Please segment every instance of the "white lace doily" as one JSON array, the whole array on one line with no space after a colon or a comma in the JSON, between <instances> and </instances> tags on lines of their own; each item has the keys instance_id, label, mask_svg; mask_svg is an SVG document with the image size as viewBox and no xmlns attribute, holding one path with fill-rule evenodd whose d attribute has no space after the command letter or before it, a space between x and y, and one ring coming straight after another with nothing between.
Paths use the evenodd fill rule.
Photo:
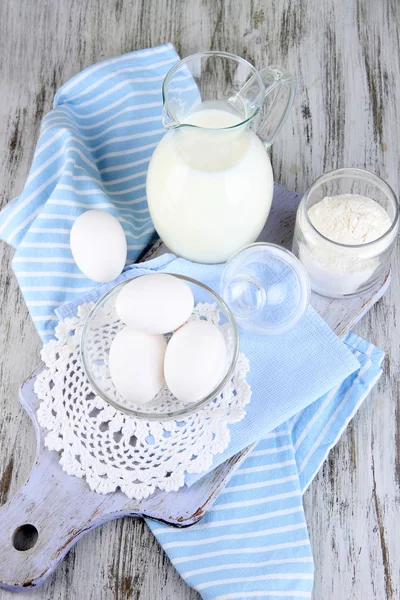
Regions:
<instances>
[{"instance_id":1,"label":"white lace doily","mask_svg":"<svg viewBox=\"0 0 400 600\"><path fill-rule=\"evenodd\" d=\"M78 316L61 321L55 331L57 339L49 342L42 348L42 358L47 367L38 375L35 385L35 391L41 401L37 414L39 423L46 431L45 446L60 453L60 465L67 474L85 479L92 490L105 494L119 489L129 497L139 500L147 497L156 490L175 491L184 485L185 473L202 473L211 466L214 455L226 449L230 438L229 425L242 420L245 414L244 406L250 401L251 391L246 379L249 366L247 358L240 352L235 371L230 382L216 399L195 413L177 420L161 422L136 419L115 409L94 393L82 368L79 352L80 340L84 322L94 303L79 306ZM205 318L218 323L218 311L208 305L198 306L196 318Z\"/></svg>"}]
</instances>

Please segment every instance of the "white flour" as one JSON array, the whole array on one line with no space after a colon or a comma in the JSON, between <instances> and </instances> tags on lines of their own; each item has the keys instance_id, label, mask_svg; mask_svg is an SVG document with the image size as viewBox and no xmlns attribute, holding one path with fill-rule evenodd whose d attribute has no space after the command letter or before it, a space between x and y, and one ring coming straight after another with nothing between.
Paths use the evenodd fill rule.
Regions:
<instances>
[{"instance_id":1,"label":"white flour","mask_svg":"<svg viewBox=\"0 0 400 600\"><path fill-rule=\"evenodd\" d=\"M337 196L326 197L309 209L308 215L315 228L324 236L335 242L348 245L355 245L364 244L375 240L382 236L391 226L391 221L386 211L376 202L370 198L354 194L345 194Z\"/></svg>"},{"instance_id":2,"label":"white flour","mask_svg":"<svg viewBox=\"0 0 400 600\"><path fill-rule=\"evenodd\" d=\"M380 264L379 255L390 246L396 231L386 239L364 248L351 247L377 240L391 227L391 220L386 211L376 202L370 198L354 194L345 194L337 196L326 197L309 209L308 214L310 221L321 234L333 241L350 247L335 246L321 238L310 225L301 209L298 213L296 227L301 230L302 236L297 233L295 237L299 240L298 255L308 271L314 290L327 295L338 296L354 293L371 279Z\"/></svg>"}]
</instances>

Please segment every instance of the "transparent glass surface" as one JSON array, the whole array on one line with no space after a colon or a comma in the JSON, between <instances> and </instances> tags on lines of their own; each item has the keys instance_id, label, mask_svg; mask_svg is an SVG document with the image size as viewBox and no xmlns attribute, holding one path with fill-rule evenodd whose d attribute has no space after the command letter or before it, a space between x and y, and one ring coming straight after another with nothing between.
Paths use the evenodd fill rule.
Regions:
<instances>
[{"instance_id":1,"label":"transparent glass surface","mask_svg":"<svg viewBox=\"0 0 400 600\"><path fill-rule=\"evenodd\" d=\"M377 176L365 170L353 168L343 168L328 173L317 179L301 200L297 213L292 250L304 265L310 278L312 290L327 297L341 298L361 295L373 287L386 276L390 266L390 258L397 239L399 224L399 214L398 199L390 186ZM365 244L355 245L348 245L335 242L322 235L313 225L308 214L310 208L327 196L334 196L343 194L356 194L370 198L379 204L387 213L391 222L390 228L378 239Z\"/></svg>"},{"instance_id":2,"label":"transparent glass surface","mask_svg":"<svg viewBox=\"0 0 400 600\"><path fill-rule=\"evenodd\" d=\"M195 301L195 307L201 303L212 305L218 310L219 320L218 326L225 339L227 351L227 355L225 371L221 380L211 393L197 402L188 404L182 403L169 392L166 386L149 402L143 405L135 406L125 401L116 389L111 379L108 364L109 351L114 338L124 326L115 312L115 304L118 293L130 280L122 283L113 288L98 301L87 318L82 335L81 346L81 355L83 367L90 383L96 393L111 405L120 410L137 418L162 421L183 417L194 412L215 398L223 389L232 377L237 361L239 350L239 340L235 320L229 308L219 295L207 286L193 279L180 275L172 275L183 280L191 287ZM165 338L168 344L171 334L166 334ZM133 379L132 386L136 385Z\"/></svg>"},{"instance_id":3,"label":"transparent glass surface","mask_svg":"<svg viewBox=\"0 0 400 600\"><path fill-rule=\"evenodd\" d=\"M295 94L295 79L281 67L269 66L259 71L245 59L229 53L214 51L209 51L192 55L182 60L171 69L164 80L162 91L163 95L163 121L166 128L189 127L188 117L200 109L213 108L227 111L237 117L237 122L229 126L222 124L215 129L236 128L249 123L266 144L270 145L286 119L291 108ZM262 118L250 123L261 112Z\"/></svg>"},{"instance_id":4,"label":"transparent glass surface","mask_svg":"<svg viewBox=\"0 0 400 600\"><path fill-rule=\"evenodd\" d=\"M292 253L282 247L272 244L261 243L251 245L241 250L228 261L223 272L220 285L220 293L232 311L238 324L245 329L263 335L277 335L286 331L295 325L303 315L309 305L310 293L310 285L307 273L302 265Z\"/></svg>"}]
</instances>

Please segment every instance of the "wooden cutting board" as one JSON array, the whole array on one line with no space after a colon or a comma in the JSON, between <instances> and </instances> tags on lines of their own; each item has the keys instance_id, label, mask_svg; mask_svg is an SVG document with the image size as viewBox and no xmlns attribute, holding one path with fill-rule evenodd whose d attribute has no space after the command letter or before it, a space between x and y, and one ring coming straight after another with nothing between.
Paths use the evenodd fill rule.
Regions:
<instances>
[{"instance_id":1,"label":"wooden cutting board","mask_svg":"<svg viewBox=\"0 0 400 600\"><path fill-rule=\"evenodd\" d=\"M49 452L44 445L45 431L39 426L36 416L39 401L34 391L34 380L43 367L41 363L20 387L20 402L32 420L37 440L36 460L27 481L12 499L0 509L0 587L14 591L30 588L41 584L53 571L75 542L88 531L112 519L128 516L141 517L146 516L180 527L189 526L201 519L211 506L233 471L251 450L251 447L236 455L195 484L170 493L156 492L147 499L137 502L130 500L121 492L105 495L100 495L91 491L84 480L66 475L62 470L56 452ZM344 336L383 295L390 283L390 272L371 292L362 297L343 300L329 299L313 294L311 303L339 336ZM276 185L272 211L260 239L290 247L296 207L300 197ZM166 252L165 246L160 241L143 259L148 259Z\"/></svg>"}]
</instances>

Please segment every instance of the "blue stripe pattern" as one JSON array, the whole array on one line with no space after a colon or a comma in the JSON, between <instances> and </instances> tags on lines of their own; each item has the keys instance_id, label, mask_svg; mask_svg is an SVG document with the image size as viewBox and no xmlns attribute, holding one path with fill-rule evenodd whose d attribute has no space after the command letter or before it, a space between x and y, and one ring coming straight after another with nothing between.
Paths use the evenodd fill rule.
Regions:
<instances>
[{"instance_id":1,"label":"blue stripe pattern","mask_svg":"<svg viewBox=\"0 0 400 600\"><path fill-rule=\"evenodd\" d=\"M199 524L180 530L148 520L148 524L178 571L188 584L200 592L204 600L243 600L255 598L274 600L294 600L312 597L314 567L302 501L303 494L348 423L381 374L382 351L353 334L349 334L344 341L360 363L360 370L349 376L343 383L266 436L235 472L210 511Z\"/></svg>"},{"instance_id":2,"label":"blue stripe pattern","mask_svg":"<svg viewBox=\"0 0 400 600\"><path fill-rule=\"evenodd\" d=\"M127 237L128 247L128 263L133 263L156 238L149 214L145 193L146 172L151 155L164 132L161 119L162 111L161 87L165 75L179 58L171 43L153 49L134 52L99 63L81 72L64 85L56 94L53 110L45 116L30 173L21 196L9 203L0 214L0 237L16 248L12 265L34 322L44 343L51 338L58 320L54 311L56 307L92 289L96 284L81 273L73 260L69 244L70 229L77 216L88 209L98 208L107 210L119 219Z\"/></svg>"}]
</instances>

